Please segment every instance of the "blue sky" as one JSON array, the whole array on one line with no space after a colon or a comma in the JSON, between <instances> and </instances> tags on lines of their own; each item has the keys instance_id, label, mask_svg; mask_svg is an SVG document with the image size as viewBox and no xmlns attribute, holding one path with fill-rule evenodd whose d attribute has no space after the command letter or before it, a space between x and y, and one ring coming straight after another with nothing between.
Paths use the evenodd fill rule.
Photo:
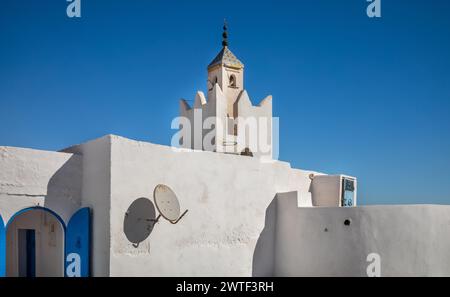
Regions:
<instances>
[{"instance_id":1,"label":"blue sky","mask_svg":"<svg viewBox=\"0 0 450 297\"><path fill-rule=\"evenodd\" d=\"M169 1L81 0L81 19L69 19L66 15L66 0L1 0L0 5L0 145L56 150L110 133L154 143L169 144L174 131L170 129L171 119L178 115L179 98L193 99L196 91L206 89L206 67L220 49L222 21L226 18L229 24L230 48L246 66L245 86L255 104L269 94L273 95L274 115L280 117L280 159L291 162L292 167L335 173L344 173L358 177L359 204L414 203L450 203L450 0L382 0L382 18L372 20L366 16L367 2L363 0L269 1Z\"/></svg>"}]
</instances>

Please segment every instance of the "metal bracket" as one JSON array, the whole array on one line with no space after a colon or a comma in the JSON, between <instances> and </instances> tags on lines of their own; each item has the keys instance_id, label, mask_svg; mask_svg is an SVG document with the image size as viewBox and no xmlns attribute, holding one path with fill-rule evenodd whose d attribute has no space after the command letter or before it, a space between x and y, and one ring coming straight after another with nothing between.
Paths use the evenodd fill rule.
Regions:
<instances>
[{"instance_id":1,"label":"metal bracket","mask_svg":"<svg viewBox=\"0 0 450 297\"><path fill-rule=\"evenodd\" d=\"M188 209L186 209L178 219L174 221L168 221L173 224L174 224L178 223L181 219L188 211Z\"/></svg>"}]
</instances>

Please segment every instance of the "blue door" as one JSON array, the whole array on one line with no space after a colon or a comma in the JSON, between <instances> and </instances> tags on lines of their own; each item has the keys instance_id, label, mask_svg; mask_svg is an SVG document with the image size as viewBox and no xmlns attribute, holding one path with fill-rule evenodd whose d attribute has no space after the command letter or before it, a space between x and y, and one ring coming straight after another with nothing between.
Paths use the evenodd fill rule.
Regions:
<instances>
[{"instance_id":1,"label":"blue door","mask_svg":"<svg viewBox=\"0 0 450 297\"><path fill-rule=\"evenodd\" d=\"M90 209L86 207L78 210L70 219L67 225L65 239L65 276L70 277L88 277L90 274L90 232L91 228L90 219L91 221L90 213Z\"/></svg>"}]
</instances>

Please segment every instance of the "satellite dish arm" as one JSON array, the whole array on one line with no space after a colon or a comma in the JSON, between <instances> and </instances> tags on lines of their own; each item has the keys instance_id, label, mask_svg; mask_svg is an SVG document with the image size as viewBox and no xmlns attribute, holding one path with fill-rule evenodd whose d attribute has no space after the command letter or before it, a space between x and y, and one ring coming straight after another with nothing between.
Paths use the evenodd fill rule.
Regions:
<instances>
[{"instance_id":1,"label":"satellite dish arm","mask_svg":"<svg viewBox=\"0 0 450 297\"><path fill-rule=\"evenodd\" d=\"M174 221L170 221L170 223L174 224L178 223L181 219L188 211L188 209L186 209L179 218Z\"/></svg>"}]
</instances>

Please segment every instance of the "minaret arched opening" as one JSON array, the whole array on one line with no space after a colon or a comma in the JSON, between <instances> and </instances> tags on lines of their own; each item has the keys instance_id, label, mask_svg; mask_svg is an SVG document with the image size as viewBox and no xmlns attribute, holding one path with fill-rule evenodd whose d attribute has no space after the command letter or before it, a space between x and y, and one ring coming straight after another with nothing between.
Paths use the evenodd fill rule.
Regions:
<instances>
[{"instance_id":1,"label":"minaret arched opening","mask_svg":"<svg viewBox=\"0 0 450 297\"><path fill-rule=\"evenodd\" d=\"M236 79L235 75L231 75L229 79L229 86L233 88L237 87L236 84Z\"/></svg>"}]
</instances>

